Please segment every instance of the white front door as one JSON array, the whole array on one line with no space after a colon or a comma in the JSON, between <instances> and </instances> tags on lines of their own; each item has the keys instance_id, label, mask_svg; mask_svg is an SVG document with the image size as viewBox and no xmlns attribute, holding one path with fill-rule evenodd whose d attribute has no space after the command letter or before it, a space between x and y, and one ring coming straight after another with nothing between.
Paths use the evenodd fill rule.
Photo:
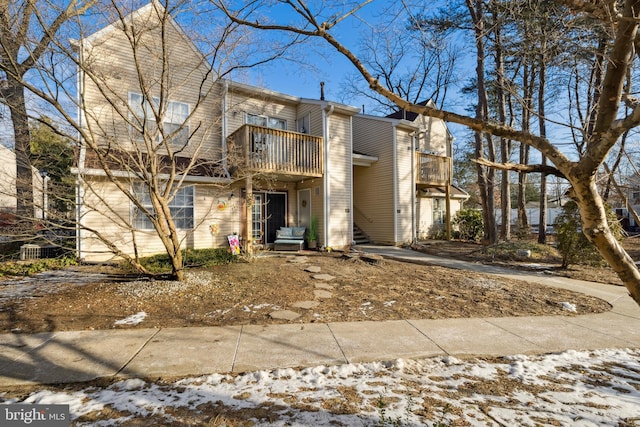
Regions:
<instances>
[{"instance_id":1,"label":"white front door","mask_svg":"<svg viewBox=\"0 0 640 427\"><path fill-rule=\"evenodd\" d=\"M303 189L298 191L298 225L300 226L309 227L311 218L311 189Z\"/></svg>"}]
</instances>

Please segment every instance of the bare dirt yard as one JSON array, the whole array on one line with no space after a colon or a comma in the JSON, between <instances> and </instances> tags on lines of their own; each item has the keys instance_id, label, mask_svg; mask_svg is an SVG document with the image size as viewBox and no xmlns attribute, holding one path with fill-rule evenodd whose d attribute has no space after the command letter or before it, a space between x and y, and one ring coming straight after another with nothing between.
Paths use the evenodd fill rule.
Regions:
<instances>
[{"instance_id":1,"label":"bare dirt yard","mask_svg":"<svg viewBox=\"0 0 640 427\"><path fill-rule=\"evenodd\" d=\"M347 321L548 315L569 315L603 312L611 307L604 301L576 293L504 278L432 266L385 260L369 262L356 255L348 257L341 253L316 253L295 254L263 252L251 260L205 269L189 269L186 282L126 278L112 267L78 266L58 279L54 286L38 286L39 277L30 279L29 291L18 294L3 292L11 287L12 280L0 282L0 333L154 327L211 326L297 322L334 322ZM558 255L552 252L528 257L519 256L516 249L500 250L466 242L432 242L413 249L442 256L531 270L612 284L621 284L612 270L606 267L574 267L560 271ZM640 239L627 239L625 245L634 259L640 259ZM300 316L292 320L278 319L278 312L289 310ZM110 274L106 276L87 276L99 272ZM576 310L567 310L566 302Z\"/></svg>"}]
</instances>

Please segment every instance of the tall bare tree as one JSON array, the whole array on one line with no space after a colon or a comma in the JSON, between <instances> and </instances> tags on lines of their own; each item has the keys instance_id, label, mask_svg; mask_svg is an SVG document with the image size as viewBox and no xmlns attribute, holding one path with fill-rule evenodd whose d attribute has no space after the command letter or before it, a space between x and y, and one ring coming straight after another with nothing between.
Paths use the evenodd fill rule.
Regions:
<instances>
[{"instance_id":1,"label":"tall bare tree","mask_svg":"<svg viewBox=\"0 0 640 427\"><path fill-rule=\"evenodd\" d=\"M640 0L626 0L618 2L585 2L578 0L568 0L563 2L577 13L596 20L610 30L607 34L611 48L605 51L603 57L604 70L602 92L594 106L597 113L584 148L584 156L575 161L564 153L561 146L554 143L546 137L491 121L481 114L471 117L442 109L416 105L388 90L351 50L331 32L337 25L351 17L372 1L359 4L355 9L339 10L329 15L324 9L324 19L304 1L284 0L304 25L296 26L290 23L271 22L265 25L255 20L252 12L245 9L231 9L221 2L215 2L236 22L250 27L288 32L323 39L350 61L373 90L385 96L400 108L466 126L476 132L512 139L539 150L554 166L501 164L490 160L483 162L488 166L519 171L543 171L563 176L572 186L572 193L579 207L585 235L596 246L603 257L619 276L634 300L640 304L640 272L634 262L613 235L607 222L604 205L596 184L597 171L621 135L628 130L640 126L640 101L631 96L634 88L624 85L640 50L636 48L640 18ZM620 108L624 102L630 107L627 113Z\"/></svg>"},{"instance_id":2,"label":"tall bare tree","mask_svg":"<svg viewBox=\"0 0 640 427\"><path fill-rule=\"evenodd\" d=\"M457 47L449 37L450 30L445 26L426 18L419 12L408 16L398 15L395 10L399 6L395 3L389 3L379 14L384 22L363 31L358 49L361 53L361 59L371 71L389 90L414 103L433 101L437 106L442 106L450 89L457 81L453 71L459 56ZM381 95L370 90L356 72L347 77L343 84L344 90L341 97L343 101L349 103L354 97L368 100L372 111L382 114L387 114L397 111L397 106ZM411 39L416 42L410 44L406 43L404 34L412 34Z\"/></svg>"},{"instance_id":3,"label":"tall bare tree","mask_svg":"<svg viewBox=\"0 0 640 427\"><path fill-rule=\"evenodd\" d=\"M30 146L30 133L24 81L28 78L27 73L40 65L41 59L50 52L51 44L61 27L66 23L83 14L95 4L96 0L72 0L60 3L46 0L5 0L0 3L0 70L1 74L0 97L9 108L13 130L16 167L17 213L19 218L28 219L33 218L33 196L31 164L29 160Z\"/></svg>"}]
</instances>

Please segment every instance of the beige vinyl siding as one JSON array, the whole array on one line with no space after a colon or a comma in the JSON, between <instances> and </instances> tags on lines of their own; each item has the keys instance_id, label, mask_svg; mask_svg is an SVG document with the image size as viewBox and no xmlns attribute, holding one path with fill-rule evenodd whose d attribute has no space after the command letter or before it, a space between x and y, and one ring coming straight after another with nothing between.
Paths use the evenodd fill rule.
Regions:
<instances>
[{"instance_id":1,"label":"beige vinyl siding","mask_svg":"<svg viewBox=\"0 0 640 427\"><path fill-rule=\"evenodd\" d=\"M227 113L228 135L234 132L246 123L246 115L250 114L266 116L286 120L287 124L287 130L295 131L296 115L296 106L279 100L266 97L261 97L259 93L249 95L245 93L230 90L227 95Z\"/></svg>"},{"instance_id":2,"label":"beige vinyl siding","mask_svg":"<svg viewBox=\"0 0 640 427\"><path fill-rule=\"evenodd\" d=\"M104 178L92 177L90 183L85 186L85 191L82 203L82 223L85 228L99 231L100 235L112 242L124 252L133 254L133 238L130 228L131 215L130 202L122 192L111 182ZM89 232L82 230L81 257L87 261L103 261L113 258L113 254L100 240Z\"/></svg>"},{"instance_id":3,"label":"beige vinyl siding","mask_svg":"<svg viewBox=\"0 0 640 427\"><path fill-rule=\"evenodd\" d=\"M84 96L87 124L96 140L113 143L114 138L124 148L131 147L131 131L127 122L131 116L129 106L129 93L142 93L140 77L144 80L152 96L159 97L160 77L163 70L159 28L149 28L142 37L137 49L140 74L136 69L131 45L120 29L105 33L85 46L83 61L91 71L85 75L85 92ZM221 158L219 131L219 94L212 90L211 76L207 74L208 68L201 55L192 48L192 44L173 25L167 24L166 31L168 67L166 71L165 83L166 93L162 94L167 100L188 103L191 116L188 122L191 132L197 129L183 155L187 156L199 150L199 156L214 159ZM205 101L199 101L201 94L206 96ZM148 8L149 13L154 14L152 8Z\"/></svg>"},{"instance_id":4,"label":"beige vinyl siding","mask_svg":"<svg viewBox=\"0 0 640 427\"><path fill-rule=\"evenodd\" d=\"M293 217L296 225L301 225L303 224L298 224L297 199L297 190L308 189L310 190L311 217L315 217L318 218L319 225L318 236L320 245L324 245L323 232L324 228L322 223L324 202L323 179L321 178L313 178L311 179L306 179L302 182L297 183L295 193L290 193L290 195L294 200L296 211ZM303 225L309 227L307 223Z\"/></svg>"},{"instance_id":5,"label":"beige vinyl siding","mask_svg":"<svg viewBox=\"0 0 640 427\"><path fill-rule=\"evenodd\" d=\"M351 244L352 227L351 222L352 174L351 156L352 152L351 139L351 116L337 113L333 113L328 118L329 122L329 135L325 137L325 142L328 146L328 156L325 173L328 177L329 193L329 217L326 222L328 227L327 245L336 248L342 248Z\"/></svg>"},{"instance_id":6,"label":"beige vinyl siding","mask_svg":"<svg viewBox=\"0 0 640 427\"><path fill-rule=\"evenodd\" d=\"M434 154L442 156L451 156L450 149L448 142L449 134L448 129L445 122L440 119L423 116L419 116L414 122L425 132L418 140L417 147L420 151Z\"/></svg>"},{"instance_id":7,"label":"beige vinyl siding","mask_svg":"<svg viewBox=\"0 0 640 427\"><path fill-rule=\"evenodd\" d=\"M286 223L290 226L298 226L298 220L297 191L295 183L289 183L285 186L284 190L287 194L287 214Z\"/></svg>"},{"instance_id":8,"label":"beige vinyl siding","mask_svg":"<svg viewBox=\"0 0 640 427\"><path fill-rule=\"evenodd\" d=\"M354 151L379 158L369 167L354 166L354 221L375 243L390 244L395 244L394 227L394 194L393 179L395 172L393 166L393 128L389 122L361 116L353 116Z\"/></svg>"},{"instance_id":9,"label":"beige vinyl siding","mask_svg":"<svg viewBox=\"0 0 640 427\"><path fill-rule=\"evenodd\" d=\"M198 249L221 247L228 247L227 235L242 232L242 227L240 211L242 204L240 189L227 189L221 190L214 187L198 185L195 190L194 211L194 220L193 241L191 247Z\"/></svg>"},{"instance_id":10,"label":"beige vinyl siding","mask_svg":"<svg viewBox=\"0 0 640 427\"><path fill-rule=\"evenodd\" d=\"M413 239L413 219L412 205L414 200L415 186L413 182L412 170L412 158L415 154L412 145L412 138L407 130L398 127L394 127L396 133L397 143L396 151L397 153L396 169L397 179L397 223L396 244L401 243L410 243Z\"/></svg>"},{"instance_id":11,"label":"beige vinyl siding","mask_svg":"<svg viewBox=\"0 0 640 427\"><path fill-rule=\"evenodd\" d=\"M149 25L138 46L140 75L136 69L131 44L116 24L107 31L101 31L87 40L82 49L84 65L90 70L84 74L82 100L84 104L88 142L107 143L121 149L132 149L143 143L133 138L129 123L132 117L129 101L129 93L143 94L139 77L145 81L151 96L188 104L190 116L188 122L191 137L187 147L179 156L188 157L197 153L197 157L218 161L222 159L221 116L221 85L215 84L203 58L181 31L169 22L165 29L168 67L165 71L165 93L159 93L162 64L159 28ZM164 252L164 247L154 230L135 230L132 234L131 221L131 201L113 184L100 177L87 177L82 221L88 228L97 230L125 253L134 254L134 237L140 256ZM224 212L217 210L218 188L197 185L194 191L194 230L180 230L183 247L202 248L226 244L226 235L241 229L238 225L240 217L238 208L227 208ZM81 252L86 259L99 261L114 257L107 247L88 231L82 231ZM154 16L153 7L144 7L137 23ZM218 235L212 235L210 226L215 223L220 225Z\"/></svg>"},{"instance_id":12,"label":"beige vinyl siding","mask_svg":"<svg viewBox=\"0 0 640 427\"><path fill-rule=\"evenodd\" d=\"M164 252L165 248L154 230L134 230L132 235L130 224L133 206L128 198L112 183L104 179L94 178L85 196L83 224L87 227L97 230L129 255L134 253L134 234L139 254L143 256ZM239 189L223 191L212 186L194 185L194 230L179 230L183 248L197 248L228 247L227 236L234 233L239 233L242 228L240 211L241 203ZM114 258L106 246L96 238L83 231L82 253L86 261L103 261ZM217 225L217 233L212 232L212 225ZM218 207L221 201L225 205L222 209ZM232 190L235 197L229 199Z\"/></svg>"},{"instance_id":13,"label":"beige vinyl siding","mask_svg":"<svg viewBox=\"0 0 640 427\"><path fill-rule=\"evenodd\" d=\"M325 239L325 213L324 208L326 201L325 187L323 182L324 178L315 178L310 180L306 180L298 186L299 189L310 188L311 192L311 216L318 218L318 246L326 246L329 244ZM310 128L309 133L312 135L323 136L325 145L327 142L327 135L324 135L324 113L322 108L322 104L312 103L303 103L298 108L298 113L297 117L309 116L310 124ZM327 174L327 160L325 157L324 162L324 173Z\"/></svg>"},{"instance_id":14,"label":"beige vinyl siding","mask_svg":"<svg viewBox=\"0 0 640 427\"><path fill-rule=\"evenodd\" d=\"M318 136L323 135L324 131L323 112L321 106L317 104L306 104L302 103L298 108L297 119L306 116L310 116L310 128L309 133L312 135L316 135Z\"/></svg>"}]
</instances>

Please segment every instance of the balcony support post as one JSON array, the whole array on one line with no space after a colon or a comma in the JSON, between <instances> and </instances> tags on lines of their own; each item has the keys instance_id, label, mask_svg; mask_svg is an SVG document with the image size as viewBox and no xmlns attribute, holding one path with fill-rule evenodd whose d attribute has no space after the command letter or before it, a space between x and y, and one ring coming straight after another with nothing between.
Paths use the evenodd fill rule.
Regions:
<instances>
[{"instance_id":1,"label":"balcony support post","mask_svg":"<svg viewBox=\"0 0 640 427\"><path fill-rule=\"evenodd\" d=\"M245 171L246 175L245 184L245 229L244 244L245 254L249 256L253 256L253 209L254 201L251 164L250 145L250 137L249 128L245 126L244 133L245 131L244 140L244 152L246 169Z\"/></svg>"},{"instance_id":2,"label":"balcony support post","mask_svg":"<svg viewBox=\"0 0 640 427\"><path fill-rule=\"evenodd\" d=\"M246 256L253 256L253 213L254 199L252 183L252 173L247 173L245 185L246 186L245 217L246 222L245 225L244 247Z\"/></svg>"},{"instance_id":3,"label":"balcony support post","mask_svg":"<svg viewBox=\"0 0 640 427\"><path fill-rule=\"evenodd\" d=\"M447 170L446 174L447 173L445 189L446 208L445 229L445 236L447 241L451 240L451 197L452 175L452 163L451 158L449 158Z\"/></svg>"}]
</instances>

